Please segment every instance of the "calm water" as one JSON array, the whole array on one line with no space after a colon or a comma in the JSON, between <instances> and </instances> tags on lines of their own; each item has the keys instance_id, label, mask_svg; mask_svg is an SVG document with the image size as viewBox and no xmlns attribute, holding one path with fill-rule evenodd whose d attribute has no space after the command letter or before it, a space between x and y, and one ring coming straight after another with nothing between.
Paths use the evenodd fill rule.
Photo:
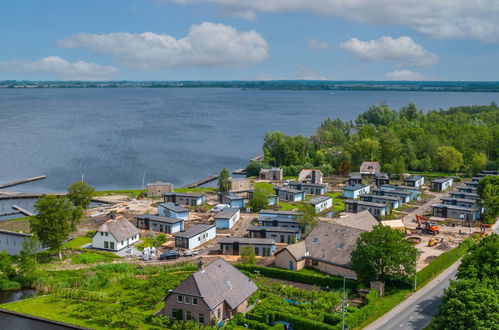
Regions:
<instances>
[{"instance_id":1,"label":"calm water","mask_svg":"<svg viewBox=\"0 0 499 330\"><path fill-rule=\"evenodd\" d=\"M461 105L488 104L493 101L499 102L499 94L487 93L393 92L330 91L269 91L225 89L4 89L0 93L0 183L38 175L48 175L48 179L12 188L17 191L61 191L84 175L86 181L99 189L137 188L141 186L143 173L146 172L146 181L165 180L180 186L219 172L222 167L233 169L244 167L248 160L261 152L262 140L266 131L279 130L285 133L311 135L326 117L352 120L371 105L386 101L392 108L398 108L412 101L425 110Z\"/></svg>"}]
</instances>

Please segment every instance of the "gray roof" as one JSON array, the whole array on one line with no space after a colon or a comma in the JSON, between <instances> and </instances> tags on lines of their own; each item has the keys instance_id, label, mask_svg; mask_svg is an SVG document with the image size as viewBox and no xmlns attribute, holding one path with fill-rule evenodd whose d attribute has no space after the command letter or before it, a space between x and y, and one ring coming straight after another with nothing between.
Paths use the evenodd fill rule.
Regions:
<instances>
[{"instance_id":1,"label":"gray roof","mask_svg":"<svg viewBox=\"0 0 499 330\"><path fill-rule=\"evenodd\" d=\"M477 202L477 200L473 199L458 198L450 197L444 197L440 199L443 201L454 201L464 203L469 203L476 204Z\"/></svg>"},{"instance_id":2,"label":"gray roof","mask_svg":"<svg viewBox=\"0 0 499 330\"><path fill-rule=\"evenodd\" d=\"M309 203L313 205L315 205L326 201L332 199L331 197L327 196L319 195L321 196L316 196L310 199L308 202Z\"/></svg>"},{"instance_id":3,"label":"gray roof","mask_svg":"<svg viewBox=\"0 0 499 330\"><path fill-rule=\"evenodd\" d=\"M407 195L412 195L412 193L408 191L395 189L396 190L373 189L372 192L379 192L381 191L385 193L393 193L399 195L404 195L409 196Z\"/></svg>"},{"instance_id":4,"label":"gray roof","mask_svg":"<svg viewBox=\"0 0 499 330\"><path fill-rule=\"evenodd\" d=\"M303 191L287 187L275 187L274 189L278 191L282 191L294 194L303 193Z\"/></svg>"},{"instance_id":5,"label":"gray roof","mask_svg":"<svg viewBox=\"0 0 499 330\"><path fill-rule=\"evenodd\" d=\"M355 184L355 185L344 187L343 190L354 191L362 189L368 187L368 185L359 184Z\"/></svg>"},{"instance_id":6,"label":"gray roof","mask_svg":"<svg viewBox=\"0 0 499 330\"><path fill-rule=\"evenodd\" d=\"M415 181L425 178L422 176L417 175L414 175L404 178L404 181Z\"/></svg>"},{"instance_id":7,"label":"gray roof","mask_svg":"<svg viewBox=\"0 0 499 330\"><path fill-rule=\"evenodd\" d=\"M241 244L246 244L251 245L249 244L258 245L274 245L275 243L276 242L272 239L264 238L257 238L237 237L220 237L218 241L219 244L231 244L235 242L237 242Z\"/></svg>"},{"instance_id":8,"label":"gray roof","mask_svg":"<svg viewBox=\"0 0 499 330\"><path fill-rule=\"evenodd\" d=\"M97 232L106 232L110 233L114 236L117 241L122 241L125 239L138 234L139 230L129 221L125 217L121 217L117 219L112 219L108 220L98 228Z\"/></svg>"},{"instance_id":9,"label":"gray roof","mask_svg":"<svg viewBox=\"0 0 499 330\"><path fill-rule=\"evenodd\" d=\"M207 266L203 269L196 272L176 287L172 292L177 293L201 297L211 310L218 306L221 302L226 301L230 308L234 309L248 299L253 293L257 291L257 287L254 282L236 268L221 258L219 258Z\"/></svg>"},{"instance_id":10,"label":"gray roof","mask_svg":"<svg viewBox=\"0 0 499 330\"><path fill-rule=\"evenodd\" d=\"M369 211L366 210L358 213L350 213L345 217L340 218L336 219L333 219L333 222L339 225L363 230L367 231L371 231L373 227L379 224L379 223L376 219Z\"/></svg>"},{"instance_id":11,"label":"gray roof","mask_svg":"<svg viewBox=\"0 0 499 330\"><path fill-rule=\"evenodd\" d=\"M430 206L433 208L444 208L457 210L468 211L472 212L476 211L476 208L471 208L460 206L455 205L439 204L434 204Z\"/></svg>"},{"instance_id":12,"label":"gray roof","mask_svg":"<svg viewBox=\"0 0 499 330\"><path fill-rule=\"evenodd\" d=\"M349 179L362 179L362 177L360 173L356 172L351 172L353 173L349 173Z\"/></svg>"},{"instance_id":13,"label":"gray roof","mask_svg":"<svg viewBox=\"0 0 499 330\"><path fill-rule=\"evenodd\" d=\"M172 196L174 195L184 197L185 197L199 198L205 195L201 194L185 193L170 192L166 192L168 193L164 193L163 196Z\"/></svg>"},{"instance_id":14,"label":"gray roof","mask_svg":"<svg viewBox=\"0 0 499 330\"><path fill-rule=\"evenodd\" d=\"M200 224L198 224L182 232L180 232L173 235L176 237L191 238L202 233L207 231L210 229L215 227L214 225Z\"/></svg>"},{"instance_id":15,"label":"gray roof","mask_svg":"<svg viewBox=\"0 0 499 330\"><path fill-rule=\"evenodd\" d=\"M314 183L296 182L292 182L294 183L289 183L289 186L292 187L299 187L303 186L314 187L327 187L327 184L323 183Z\"/></svg>"},{"instance_id":16,"label":"gray roof","mask_svg":"<svg viewBox=\"0 0 499 330\"><path fill-rule=\"evenodd\" d=\"M214 218L217 219L229 219L236 214L239 210L239 208L225 208L224 210L216 214Z\"/></svg>"},{"instance_id":17,"label":"gray roof","mask_svg":"<svg viewBox=\"0 0 499 330\"><path fill-rule=\"evenodd\" d=\"M226 193L222 194L222 197L226 198L230 200L244 200L244 198L232 193Z\"/></svg>"},{"instance_id":18,"label":"gray roof","mask_svg":"<svg viewBox=\"0 0 499 330\"><path fill-rule=\"evenodd\" d=\"M381 173L376 173L375 176L376 179L389 179L389 177L387 173L385 173L379 172Z\"/></svg>"},{"instance_id":19,"label":"gray roof","mask_svg":"<svg viewBox=\"0 0 499 330\"><path fill-rule=\"evenodd\" d=\"M413 187L402 185L389 184L385 184L380 187L382 188L393 188L405 191L420 191L420 188L418 187Z\"/></svg>"},{"instance_id":20,"label":"gray roof","mask_svg":"<svg viewBox=\"0 0 499 330\"><path fill-rule=\"evenodd\" d=\"M159 186L168 185L172 186L173 185L172 183L157 181L158 182L148 183L147 186Z\"/></svg>"},{"instance_id":21,"label":"gray roof","mask_svg":"<svg viewBox=\"0 0 499 330\"><path fill-rule=\"evenodd\" d=\"M479 197L477 193L460 192L458 191L453 191L448 194L453 195L458 195L468 197L472 197L477 198Z\"/></svg>"},{"instance_id":22,"label":"gray roof","mask_svg":"<svg viewBox=\"0 0 499 330\"><path fill-rule=\"evenodd\" d=\"M300 213L296 211L276 210L266 209L262 209L264 210L260 210L259 214L266 214L285 215L289 215L298 216Z\"/></svg>"},{"instance_id":23,"label":"gray roof","mask_svg":"<svg viewBox=\"0 0 499 330\"><path fill-rule=\"evenodd\" d=\"M349 204L356 204L373 207L383 208L387 207L387 205L382 203L377 203L365 201L355 200L345 200L344 203Z\"/></svg>"},{"instance_id":24,"label":"gray roof","mask_svg":"<svg viewBox=\"0 0 499 330\"><path fill-rule=\"evenodd\" d=\"M296 233L300 231L300 229L295 227L283 227L265 226L249 226L247 229L247 231L261 231L263 230L269 232L285 232Z\"/></svg>"},{"instance_id":25,"label":"gray roof","mask_svg":"<svg viewBox=\"0 0 499 330\"><path fill-rule=\"evenodd\" d=\"M453 180L453 178L449 177L444 177L440 178L437 178L431 179L430 183L442 183L446 182L450 180Z\"/></svg>"},{"instance_id":26,"label":"gray roof","mask_svg":"<svg viewBox=\"0 0 499 330\"><path fill-rule=\"evenodd\" d=\"M296 218L292 218L276 217L265 217L260 220L263 222L273 222L273 221L291 223L295 223L297 222Z\"/></svg>"},{"instance_id":27,"label":"gray roof","mask_svg":"<svg viewBox=\"0 0 499 330\"><path fill-rule=\"evenodd\" d=\"M182 222L185 220L181 219L168 217L155 215L145 214L135 217L138 219L147 219L149 220L173 224L174 223Z\"/></svg>"},{"instance_id":28,"label":"gray roof","mask_svg":"<svg viewBox=\"0 0 499 330\"><path fill-rule=\"evenodd\" d=\"M168 209L177 213L182 212L188 212L189 210L177 204L175 204L171 202L166 202L168 203L161 203L157 205L167 209Z\"/></svg>"},{"instance_id":29,"label":"gray roof","mask_svg":"<svg viewBox=\"0 0 499 330\"><path fill-rule=\"evenodd\" d=\"M400 201L401 199L400 197L394 196L379 195L367 194L359 194L359 196L362 200L363 197L370 197L374 199L387 200L396 201Z\"/></svg>"}]
</instances>

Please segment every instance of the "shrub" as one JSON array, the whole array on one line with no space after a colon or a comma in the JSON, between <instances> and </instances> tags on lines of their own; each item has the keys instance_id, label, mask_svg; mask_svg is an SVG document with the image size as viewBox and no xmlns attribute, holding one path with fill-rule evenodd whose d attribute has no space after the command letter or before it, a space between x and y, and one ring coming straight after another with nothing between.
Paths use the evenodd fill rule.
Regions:
<instances>
[{"instance_id":1,"label":"shrub","mask_svg":"<svg viewBox=\"0 0 499 330\"><path fill-rule=\"evenodd\" d=\"M91 231L87 231L85 235L86 237L93 238L95 234L97 231L95 230L89 230Z\"/></svg>"}]
</instances>

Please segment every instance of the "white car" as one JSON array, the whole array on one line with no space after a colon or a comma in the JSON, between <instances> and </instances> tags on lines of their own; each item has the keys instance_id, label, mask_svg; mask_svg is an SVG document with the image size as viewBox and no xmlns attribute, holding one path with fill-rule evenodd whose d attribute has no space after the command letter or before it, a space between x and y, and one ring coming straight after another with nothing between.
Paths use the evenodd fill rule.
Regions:
<instances>
[{"instance_id":1,"label":"white car","mask_svg":"<svg viewBox=\"0 0 499 330\"><path fill-rule=\"evenodd\" d=\"M224 210L224 209L229 208L230 208L230 205L226 204L219 204L217 205L213 208L211 210L212 212L216 212L217 213Z\"/></svg>"}]
</instances>

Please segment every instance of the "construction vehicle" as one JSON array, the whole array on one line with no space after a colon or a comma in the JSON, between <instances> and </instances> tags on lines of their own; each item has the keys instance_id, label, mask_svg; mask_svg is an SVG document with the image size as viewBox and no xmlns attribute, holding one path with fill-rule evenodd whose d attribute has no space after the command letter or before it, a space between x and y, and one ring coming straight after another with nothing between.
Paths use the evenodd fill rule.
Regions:
<instances>
[{"instance_id":1,"label":"construction vehicle","mask_svg":"<svg viewBox=\"0 0 499 330\"><path fill-rule=\"evenodd\" d=\"M440 227L435 223L431 223L428 219L423 216L419 215L416 215L416 221L418 225L416 229L421 230L422 233L425 234L435 235L439 234Z\"/></svg>"},{"instance_id":2,"label":"construction vehicle","mask_svg":"<svg viewBox=\"0 0 499 330\"><path fill-rule=\"evenodd\" d=\"M438 243L437 239L431 238L428 241L428 246L431 247L436 246Z\"/></svg>"}]
</instances>

